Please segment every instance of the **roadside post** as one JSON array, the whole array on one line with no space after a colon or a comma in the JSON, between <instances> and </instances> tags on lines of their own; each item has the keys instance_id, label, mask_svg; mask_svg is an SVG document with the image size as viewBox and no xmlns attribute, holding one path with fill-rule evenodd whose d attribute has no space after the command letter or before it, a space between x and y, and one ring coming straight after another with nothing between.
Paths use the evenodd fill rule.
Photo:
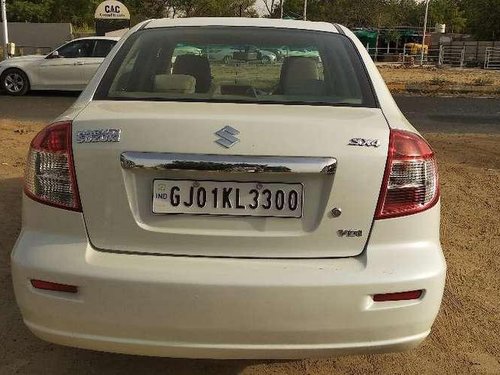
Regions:
<instances>
[{"instance_id":1,"label":"roadside post","mask_svg":"<svg viewBox=\"0 0 500 375\"><path fill-rule=\"evenodd\" d=\"M426 2L425 15L424 20L423 35L422 40L421 57L420 62L420 66L423 66L424 58L424 50L426 33L427 29L428 11L430 0L425 0Z\"/></svg>"},{"instance_id":2,"label":"roadside post","mask_svg":"<svg viewBox=\"0 0 500 375\"><path fill-rule=\"evenodd\" d=\"M1 13L2 17L3 33L3 41L2 45L4 53L4 59L6 59L9 57L8 50L9 37L8 36L7 16L6 9L6 0L0 0Z\"/></svg>"}]
</instances>

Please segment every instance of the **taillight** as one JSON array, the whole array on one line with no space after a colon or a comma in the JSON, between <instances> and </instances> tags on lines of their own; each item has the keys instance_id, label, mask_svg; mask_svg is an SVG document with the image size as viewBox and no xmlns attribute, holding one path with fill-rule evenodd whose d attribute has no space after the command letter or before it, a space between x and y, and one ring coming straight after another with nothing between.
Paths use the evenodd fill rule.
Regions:
<instances>
[{"instance_id":1,"label":"taillight","mask_svg":"<svg viewBox=\"0 0 500 375\"><path fill-rule=\"evenodd\" d=\"M428 143L417 134L401 130L391 130L387 163L375 217L377 219L392 218L416 213L427 209L435 205L439 198L439 192L437 168L434 154Z\"/></svg>"},{"instance_id":2,"label":"taillight","mask_svg":"<svg viewBox=\"0 0 500 375\"><path fill-rule=\"evenodd\" d=\"M61 208L77 211L81 211L80 201L76 181L72 152L72 134L70 121L53 123L46 127L37 134L31 143L25 173L25 182L24 189L26 194L33 199L43 203Z\"/></svg>"}]
</instances>

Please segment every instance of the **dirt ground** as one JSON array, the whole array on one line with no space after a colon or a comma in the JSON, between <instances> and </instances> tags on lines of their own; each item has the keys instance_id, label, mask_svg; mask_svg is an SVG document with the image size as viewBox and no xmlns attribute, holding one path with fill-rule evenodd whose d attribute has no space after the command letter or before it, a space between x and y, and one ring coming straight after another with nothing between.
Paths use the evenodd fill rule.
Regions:
<instances>
[{"instance_id":1,"label":"dirt ground","mask_svg":"<svg viewBox=\"0 0 500 375\"><path fill-rule=\"evenodd\" d=\"M445 68L429 67L421 68L417 66L413 67L406 67L399 65L382 65L377 67L387 83L403 83L407 84L416 83L442 83L446 82L458 84L477 86L500 86L500 71L466 68L462 69L456 68Z\"/></svg>"},{"instance_id":2,"label":"dirt ground","mask_svg":"<svg viewBox=\"0 0 500 375\"><path fill-rule=\"evenodd\" d=\"M444 301L431 335L419 348L406 353L362 356L354 356L317 360L285 361L213 361L137 357L88 351L62 347L43 342L33 336L24 326L14 301L9 270L9 254L21 227L20 216L22 184L21 180L26 151L30 140L41 126L33 123L19 123L0 120L0 334L0 374L152 374L156 373L169 374L348 374L500 374L500 225L500 135L448 134L426 134L427 138L437 152L442 190L442 241L448 265L448 275Z\"/></svg>"}]
</instances>

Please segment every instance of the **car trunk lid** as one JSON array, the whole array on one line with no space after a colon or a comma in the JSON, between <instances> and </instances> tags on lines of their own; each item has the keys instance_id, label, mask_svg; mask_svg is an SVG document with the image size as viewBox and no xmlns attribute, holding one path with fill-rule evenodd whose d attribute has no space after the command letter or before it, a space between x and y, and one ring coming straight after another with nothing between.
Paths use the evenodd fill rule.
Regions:
<instances>
[{"instance_id":1,"label":"car trunk lid","mask_svg":"<svg viewBox=\"0 0 500 375\"><path fill-rule=\"evenodd\" d=\"M182 102L93 101L73 121L73 148L76 172L84 216L91 244L98 249L124 252L196 256L255 257L341 257L358 255L364 249L373 220L386 163L389 128L380 109L348 107ZM223 195L219 194L220 206L214 211L188 207L190 186L204 187L208 195L215 188L232 189L231 204L236 207L235 192L239 191L241 202L248 214L222 205ZM104 129L120 129L120 142L76 142L78 132ZM272 190L272 209L268 211L261 207L253 211L249 209L251 202L250 189ZM282 191L286 200L303 194L301 202L277 211L281 202L278 191ZM173 207L169 197L175 185L182 191L180 207ZM351 142L353 138L376 140L380 142ZM261 195L259 205L265 205L267 196Z\"/></svg>"}]
</instances>

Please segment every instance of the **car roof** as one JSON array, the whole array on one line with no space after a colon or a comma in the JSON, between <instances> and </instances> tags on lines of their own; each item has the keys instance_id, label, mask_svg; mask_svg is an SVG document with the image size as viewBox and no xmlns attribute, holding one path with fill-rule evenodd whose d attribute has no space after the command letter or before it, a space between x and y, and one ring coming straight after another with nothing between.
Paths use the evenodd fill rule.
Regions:
<instances>
[{"instance_id":1,"label":"car roof","mask_svg":"<svg viewBox=\"0 0 500 375\"><path fill-rule=\"evenodd\" d=\"M120 40L120 37L102 36L93 36L89 37L86 37L76 38L71 41L82 40L96 40L94 39L101 40L109 40L116 41Z\"/></svg>"},{"instance_id":2,"label":"car roof","mask_svg":"<svg viewBox=\"0 0 500 375\"><path fill-rule=\"evenodd\" d=\"M298 29L318 31L338 32L336 28L332 23L322 22L316 22L296 20L290 20L263 18L253 18L231 17L220 18L216 17L195 17L193 18L173 18L154 19L145 25L145 28L179 27L192 26L230 26L251 27L274 28L279 28Z\"/></svg>"}]
</instances>

